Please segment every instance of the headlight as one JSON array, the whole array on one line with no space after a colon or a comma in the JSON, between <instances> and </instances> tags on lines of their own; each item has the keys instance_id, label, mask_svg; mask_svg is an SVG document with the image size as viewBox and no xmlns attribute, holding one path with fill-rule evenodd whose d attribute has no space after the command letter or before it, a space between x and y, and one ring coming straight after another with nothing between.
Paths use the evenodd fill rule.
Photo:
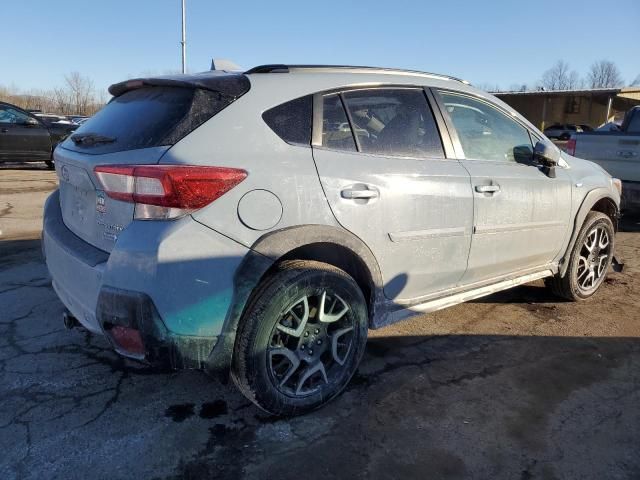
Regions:
<instances>
[{"instance_id":1,"label":"headlight","mask_svg":"<svg viewBox=\"0 0 640 480\"><path fill-rule=\"evenodd\" d=\"M611 180L613 185L617 190L620 196L622 195L622 183L620 179L616 178L612 178L612 180Z\"/></svg>"}]
</instances>

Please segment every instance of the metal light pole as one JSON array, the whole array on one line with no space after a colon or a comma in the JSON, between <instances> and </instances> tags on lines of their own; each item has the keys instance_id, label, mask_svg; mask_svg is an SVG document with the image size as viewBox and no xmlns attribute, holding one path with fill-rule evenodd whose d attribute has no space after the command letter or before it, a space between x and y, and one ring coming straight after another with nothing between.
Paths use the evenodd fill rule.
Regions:
<instances>
[{"instance_id":1,"label":"metal light pole","mask_svg":"<svg viewBox=\"0 0 640 480\"><path fill-rule=\"evenodd\" d=\"M181 43L182 53L182 73L185 74L186 72L186 14L185 1L187 0L182 0L182 39Z\"/></svg>"}]
</instances>

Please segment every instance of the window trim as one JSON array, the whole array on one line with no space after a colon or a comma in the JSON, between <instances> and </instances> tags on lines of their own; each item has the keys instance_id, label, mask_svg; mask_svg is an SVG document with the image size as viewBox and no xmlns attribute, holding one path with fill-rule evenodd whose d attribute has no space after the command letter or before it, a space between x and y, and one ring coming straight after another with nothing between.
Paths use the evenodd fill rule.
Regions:
<instances>
[{"instance_id":1,"label":"window trim","mask_svg":"<svg viewBox=\"0 0 640 480\"><path fill-rule=\"evenodd\" d=\"M532 148L534 148L533 137L539 137L539 135L531 130L527 125L523 123L519 117L513 116L511 112L493 102L488 99L476 94L448 88L430 87L432 93L449 132L456 154L457 160L469 160L477 162L486 162L494 164L528 166L535 166L535 163L528 164L506 160L491 160L467 158L465 154L456 129L449 115L446 111L443 99L440 94L441 91L464 97L467 97L485 104L497 110L521 126L527 132L532 143Z\"/></svg>"},{"instance_id":2,"label":"window trim","mask_svg":"<svg viewBox=\"0 0 640 480\"><path fill-rule=\"evenodd\" d=\"M441 141L443 150L443 158L431 157L392 156L396 158L419 160L436 160L440 161L453 160L457 159L449 130L429 86L408 84L376 84L374 85L359 85L338 87L314 93L313 107L312 140L311 144L312 148L339 152L351 154L368 155L379 157L387 157L381 154L361 151L359 142L353 128L351 114L347 108L342 94L346 92L390 89L421 90L434 118L435 125ZM323 96L337 94L340 98L347 117L356 147L356 151L345 151L327 147L322 145Z\"/></svg>"},{"instance_id":3,"label":"window trim","mask_svg":"<svg viewBox=\"0 0 640 480\"><path fill-rule=\"evenodd\" d=\"M343 109L345 112L355 144L357 154L358 153L363 153L360 141L358 136L355 131L353 119L350 111L348 108L343 95L343 92L339 92L338 96L341 102Z\"/></svg>"}]
</instances>

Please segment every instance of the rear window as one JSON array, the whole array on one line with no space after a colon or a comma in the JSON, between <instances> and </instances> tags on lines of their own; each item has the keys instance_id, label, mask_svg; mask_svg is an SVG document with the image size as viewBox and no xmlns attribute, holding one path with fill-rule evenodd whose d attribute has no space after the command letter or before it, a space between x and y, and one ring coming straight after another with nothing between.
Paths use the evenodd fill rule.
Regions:
<instances>
[{"instance_id":1,"label":"rear window","mask_svg":"<svg viewBox=\"0 0 640 480\"><path fill-rule=\"evenodd\" d=\"M640 110L634 112L629 123L627 127L627 132L630 133L640 133Z\"/></svg>"},{"instance_id":2,"label":"rear window","mask_svg":"<svg viewBox=\"0 0 640 480\"><path fill-rule=\"evenodd\" d=\"M357 138L360 152L380 155L445 158L440 137L432 112L422 89L406 89L376 88L368 90L343 92L344 103L350 114L351 124Z\"/></svg>"},{"instance_id":3,"label":"rear window","mask_svg":"<svg viewBox=\"0 0 640 480\"><path fill-rule=\"evenodd\" d=\"M131 90L114 98L101 110L78 128L64 143L63 147L99 154L152 147L172 145L202 124L231 103L235 98L214 91L198 88L153 86ZM89 141L76 141L83 136L88 137ZM91 141L93 136L100 141Z\"/></svg>"},{"instance_id":4,"label":"rear window","mask_svg":"<svg viewBox=\"0 0 640 480\"><path fill-rule=\"evenodd\" d=\"M340 96L337 93L323 96L322 140L322 146L331 149L347 151L356 151L356 146L348 118L343 106Z\"/></svg>"},{"instance_id":5,"label":"rear window","mask_svg":"<svg viewBox=\"0 0 640 480\"><path fill-rule=\"evenodd\" d=\"M291 144L310 146L311 141L312 119L312 96L306 96L285 103L265 111L262 116L266 124L284 141Z\"/></svg>"}]
</instances>

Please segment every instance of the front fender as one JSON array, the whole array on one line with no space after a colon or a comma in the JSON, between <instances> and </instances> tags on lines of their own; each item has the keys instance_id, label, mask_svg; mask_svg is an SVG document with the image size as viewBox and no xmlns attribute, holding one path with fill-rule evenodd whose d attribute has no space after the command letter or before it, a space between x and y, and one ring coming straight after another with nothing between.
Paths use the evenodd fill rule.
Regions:
<instances>
[{"instance_id":1,"label":"front fender","mask_svg":"<svg viewBox=\"0 0 640 480\"><path fill-rule=\"evenodd\" d=\"M567 271L569 264L569 258L577 240L581 228L588 214L599 201L604 199L608 199L612 201L616 208L616 216L619 215L620 203L620 199L616 197L609 188L603 187L599 187L591 190L586 194L579 207L575 216L572 232L569 242L560 261L560 267L559 276L564 277Z\"/></svg>"}]
</instances>

